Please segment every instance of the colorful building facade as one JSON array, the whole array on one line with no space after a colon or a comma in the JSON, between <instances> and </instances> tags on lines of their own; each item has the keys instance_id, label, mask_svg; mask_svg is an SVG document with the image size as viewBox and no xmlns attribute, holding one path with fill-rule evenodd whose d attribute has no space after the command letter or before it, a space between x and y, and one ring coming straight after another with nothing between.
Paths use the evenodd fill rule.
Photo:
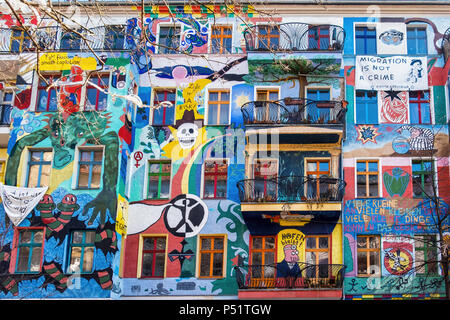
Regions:
<instances>
[{"instance_id":1,"label":"colorful building facade","mask_svg":"<svg viewBox=\"0 0 450 320\"><path fill-rule=\"evenodd\" d=\"M344 27L348 36L344 51L345 59L344 66L346 81L346 99L349 103L346 121L347 133L343 149L344 174L347 185L344 200L343 220L344 224L344 251L346 268L344 293L345 299L445 298L445 286L442 267L436 262L440 261L439 241L448 238L448 221L439 224L437 220L448 212L449 195L448 130L448 94L447 79L449 64L443 53L442 38L448 26L448 19L444 17L425 18L417 15L374 19L368 23L367 18L344 18Z\"/></svg>"},{"instance_id":2,"label":"colorful building facade","mask_svg":"<svg viewBox=\"0 0 450 320\"><path fill-rule=\"evenodd\" d=\"M422 226L432 220L433 207L414 186L414 181L429 189L429 165L437 168L436 183L443 208L448 208L448 193L445 187L449 177L448 130L448 65L441 44L449 19L444 15L428 20L412 7L411 17L380 20L368 15L364 5L356 9L360 17L341 16L346 7L332 4L328 13L315 4L277 6L279 13L269 14L262 8L245 4L237 6L176 5L111 7L108 19L78 17L88 28L83 39L52 21L27 17L23 23L38 31L34 42L13 16L2 15L0 64L15 72L0 71L3 97L13 95L9 138L5 142L5 176L0 209L4 239L1 250L0 298L74 298L127 299L184 298L267 299L286 298L309 299L407 298L417 294L410 288L425 288L420 298L440 298L443 294L442 269L426 264L423 277L416 277L418 255L428 253L428 246L417 247L415 236L426 238L437 233ZM422 63L414 72L418 85L426 81L426 90L368 90L357 76L378 77L381 83L390 79L381 68L373 75L367 71L371 62L394 55L410 65Z\"/></svg>"}]
</instances>

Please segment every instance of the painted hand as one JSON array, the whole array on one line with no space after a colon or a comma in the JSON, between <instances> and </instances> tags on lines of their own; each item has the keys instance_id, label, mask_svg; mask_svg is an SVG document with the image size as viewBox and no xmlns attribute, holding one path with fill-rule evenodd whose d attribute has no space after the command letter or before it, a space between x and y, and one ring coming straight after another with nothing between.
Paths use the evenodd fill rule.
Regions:
<instances>
[{"instance_id":1,"label":"painted hand","mask_svg":"<svg viewBox=\"0 0 450 320\"><path fill-rule=\"evenodd\" d=\"M93 208L91 217L88 222L88 225L91 225L100 213L100 223L102 227L106 221L106 213L108 209L111 217L115 223L117 204L117 197L115 192L111 190L107 189L103 189L97 196L96 198L85 205L83 211L82 215L86 216L91 208Z\"/></svg>"}]
</instances>

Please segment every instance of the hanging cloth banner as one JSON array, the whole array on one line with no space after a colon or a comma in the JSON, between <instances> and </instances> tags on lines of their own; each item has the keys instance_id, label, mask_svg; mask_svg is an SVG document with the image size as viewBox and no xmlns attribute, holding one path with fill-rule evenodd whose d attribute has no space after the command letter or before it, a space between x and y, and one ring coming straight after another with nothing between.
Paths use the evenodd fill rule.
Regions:
<instances>
[{"instance_id":1,"label":"hanging cloth banner","mask_svg":"<svg viewBox=\"0 0 450 320\"><path fill-rule=\"evenodd\" d=\"M15 226L18 226L35 207L39 202L42 198L46 191L47 191L48 187L31 188L17 187L4 185L0 183L0 195L2 199L4 208L9 218Z\"/></svg>"},{"instance_id":2,"label":"hanging cloth banner","mask_svg":"<svg viewBox=\"0 0 450 320\"><path fill-rule=\"evenodd\" d=\"M355 85L356 89L369 90L384 90L403 91L428 90L427 57L422 57L390 56L391 57L364 56L357 56L355 66Z\"/></svg>"}]
</instances>

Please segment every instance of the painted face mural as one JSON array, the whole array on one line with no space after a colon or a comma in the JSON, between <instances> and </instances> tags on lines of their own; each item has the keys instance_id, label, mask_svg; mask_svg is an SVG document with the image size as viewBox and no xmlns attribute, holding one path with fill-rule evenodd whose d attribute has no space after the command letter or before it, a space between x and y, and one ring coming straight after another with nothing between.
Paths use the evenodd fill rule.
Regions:
<instances>
[{"instance_id":1,"label":"painted face mural","mask_svg":"<svg viewBox=\"0 0 450 320\"><path fill-rule=\"evenodd\" d=\"M299 261L298 251L296 245L287 245L284 247L284 251L285 259L288 263L294 263Z\"/></svg>"},{"instance_id":2,"label":"painted face mural","mask_svg":"<svg viewBox=\"0 0 450 320\"><path fill-rule=\"evenodd\" d=\"M199 130L197 125L193 123L184 123L178 128L177 133L177 137L180 144L181 148L185 149L189 149L193 147L196 141L197 137L199 133Z\"/></svg>"},{"instance_id":3,"label":"painted face mural","mask_svg":"<svg viewBox=\"0 0 450 320\"><path fill-rule=\"evenodd\" d=\"M205 224L208 218L208 209L205 203L198 197L191 194L180 195L171 200L171 204L163 210L164 220L167 230L171 232L173 235L187 238L192 237L199 233Z\"/></svg>"}]
</instances>

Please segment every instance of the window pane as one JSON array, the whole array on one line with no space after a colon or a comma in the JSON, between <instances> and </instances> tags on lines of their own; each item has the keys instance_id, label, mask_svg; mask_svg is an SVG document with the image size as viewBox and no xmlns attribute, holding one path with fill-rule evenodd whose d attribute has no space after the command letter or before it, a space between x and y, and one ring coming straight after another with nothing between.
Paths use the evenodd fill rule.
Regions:
<instances>
[{"instance_id":1,"label":"window pane","mask_svg":"<svg viewBox=\"0 0 450 320\"><path fill-rule=\"evenodd\" d=\"M380 261L379 256L379 252L375 252L371 251L370 254L370 274L375 274L379 273L379 265Z\"/></svg>"},{"instance_id":2,"label":"window pane","mask_svg":"<svg viewBox=\"0 0 450 320\"><path fill-rule=\"evenodd\" d=\"M166 253L156 253L155 256L155 269L154 276L157 277L163 277L164 275L165 254Z\"/></svg>"},{"instance_id":3,"label":"window pane","mask_svg":"<svg viewBox=\"0 0 450 320\"><path fill-rule=\"evenodd\" d=\"M81 231L74 231L73 234L72 239L72 243L76 244L80 244L83 243L83 234L85 234Z\"/></svg>"},{"instance_id":4,"label":"window pane","mask_svg":"<svg viewBox=\"0 0 450 320\"><path fill-rule=\"evenodd\" d=\"M357 240L357 244L358 248L366 248L367 246L367 238L365 237L358 237Z\"/></svg>"},{"instance_id":5,"label":"window pane","mask_svg":"<svg viewBox=\"0 0 450 320\"><path fill-rule=\"evenodd\" d=\"M360 197L365 197L367 196L366 189L366 175L357 175L357 196Z\"/></svg>"},{"instance_id":6,"label":"window pane","mask_svg":"<svg viewBox=\"0 0 450 320\"><path fill-rule=\"evenodd\" d=\"M20 244L29 243L31 242L32 232L27 230L20 232L20 240L19 242Z\"/></svg>"},{"instance_id":7,"label":"window pane","mask_svg":"<svg viewBox=\"0 0 450 320\"><path fill-rule=\"evenodd\" d=\"M203 253L201 254L200 269L200 275L203 276L210 276L210 253Z\"/></svg>"},{"instance_id":8,"label":"window pane","mask_svg":"<svg viewBox=\"0 0 450 320\"><path fill-rule=\"evenodd\" d=\"M85 164L81 164L79 165L78 182L78 187L81 188L88 188L89 184L89 165Z\"/></svg>"},{"instance_id":9,"label":"window pane","mask_svg":"<svg viewBox=\"0 0 450 320\"><path fill-rule=\"evenodd\" d=\"M261 265L263 264L262 257L262 253L260 252L253 252L252 255L252 265Z\"/></svg>"},{"instance_id":10,"label":"window pane","mask_svg":"<svg viewBox=\"0 0 450 320\"><path fill-rule=\"evenodd\" d=\"M145 239L144 237L143 249L146 250L153 250L155 247L155 238L153 237L146 237Z\"/></svg>"},{"instance_id":11,"label":"window pane","mask_svg":"<svg viewBox=\"0 0 450 320\"><path fill-rule=\"evenodd\" d=\"M153 276L153 253L145 253L143 254L142 271L142 275L145 276Z\"/></svg>"},{"instance_id":12,"label":"window pane","mask_svg":"<svg viewBox=\"0 0 450 320\"><path fill-rule=\"evenodd\" d=\"M161 183L160 198L164 198L165 199L169 198L170 194L170 176L162 176L161 179Z\"/></svg>"},{"instance_id":13,"label":"window pane","mask_svg":"<svg viewBox=\"0 0 450 320\"><path fill-rule=\"evenodd\" d=\"M213 258L213 276L222 276L223 257L222 253L214 253Z\"/></svg>"},{"instance_id":14,"label":"window pane","mask_svg":"<svg viewBox=\"0 0 450 320\"><path fill-rule=\"evenodd\" d=\"M211 245L212 243L211 238L202 238L201 241L201 249L205 249L207 250L211 249Z\"/></svg>"},{"instance_id":15,"label":"window pane","mask_svg":"<svg viewBox=\"0 0 450 320\"><path fill-rule=\"evenodd\" d=\"M49 186L50 180L51 166L49 165L42 165L41 169L40 186Z\"/></svg>"},{"instance_id":16,"label":"window pane","mask_svg":"<svg viewBox=\"0 0 450 320\"><path fill-rule=\"evenodd\" d=\"M214 241L214 249L223 249L223 239L219 238L215 238Z\"/></svg>"},{"instance_id":17,"label":"window pane","mask_svg":"<svg viewBox=\"0 0 450 320\"><path fill-rule=\"evenodd\" d=\"M265 248L268 249L275 249L275 238L273 237L266 237L265 240Z\"/></svg>"},{"instance_id":18,"label":"window pane","mask_svg":"<svg viewBox=\"0 0 450 320\"><path fill-rule=\"evenodd\" d=\"M322 237L320 237L319 240L319 248L328 248L328 238Z\"/></svg>"},{"instance_id":19,"label":"window pane","mask_svg":"<svg viewBox=\"0 0 450 320\"><path fill-rule=\"evenodd\" d=\"M379 248L379 238L377 237L370 237L369 240L369 248Z\"/></svg>"},{"instance_id":20,"label":"window pane","mask_svg":"<svg viewBox=\"0 0 450 320\"><path fill-rule=\"evenodd\" d=\"M260 237L256 237L252 238L252 249L261 249L262 247L262 243L263 239Z\"/></svg>"},{"instance_id":21,"label":"window pane","mask_svg":"<svg viewBox=\"0 0 450 320\"><path fill-rule=\"evenodd\" d=\"M30 270L28 271L34 272L38 272L40 269L41 255L42 249L41 251L41 246L36 246L32 248L32 254Z\"/></svg>"},{"instance_id":22,"label":"window pane","mask_svg":"<svg viewBox=\"0 0 450 320\"><path fill-rule=\"evenodd\" d=\"M100 187L101 177L101 165L93 165L92 168L92 174L90 188L98 188Z\"/></svg>"},{"instance_id":23,"label":"window pane","mask_svg":"<svg viewBox=\"0 0 450 320\"><path fill-rule=\"evenodd\" d=\"M91 272L93 267L93 262L94 248L92 247L87 247L84 249L83 262L83 272Z\"/></svg>"},{"instance_id":24,"label":"window pane","mask_svg":"<svg viewBox=\"0 0 450 320\"><path fill-rule=\"evenodd\" d=\"M305 240L307 240L306 243L306 248L311 249L317 248L316 247L316 238L312 237L310 237Z\"/></svg>"},{"instance_id":25,"label":"window pane","mask_svg":"<svg viewBox=\"0 0 450 320\"><path fill-rule=\"evenodd\" d=\"M93 244L95 239L95 232L93 231L86 231L85 234L85 239L84 243L89 244Z\"/></svg>"},{"instance_id":26,"label":"window pane","mask_svg":"<svg viewBox=\"0 0 450 320\"><path fill-rule=\"evenodd\" d=\"M69 268L69 272L72 273L80 272L81 254L81 248L79 247L72 247L71 254L71 256Z\"/></svg>"},{"instance_id":27,"label":"window pane","mask_svg":"<svg viewBox=\"0 0 450 320\"><path fill-rule=\"evenodd\" d=\"M358 270L358 274L367 274L367 270L368 266L367 265L367 253L365 252L358 252L357 255Z\"/></svg>"},{"instance_id":28,"label":"window pane","mask_svg":"<svg viewBox=\"0 0 450 320\"><path fill-rule=\"evenodd\" d=\"M28 271L28 262L30 251L30 247L20 247L19 250L17 268L15 269L19 272L24 272Z\"/></svg>"}]
</instances>

